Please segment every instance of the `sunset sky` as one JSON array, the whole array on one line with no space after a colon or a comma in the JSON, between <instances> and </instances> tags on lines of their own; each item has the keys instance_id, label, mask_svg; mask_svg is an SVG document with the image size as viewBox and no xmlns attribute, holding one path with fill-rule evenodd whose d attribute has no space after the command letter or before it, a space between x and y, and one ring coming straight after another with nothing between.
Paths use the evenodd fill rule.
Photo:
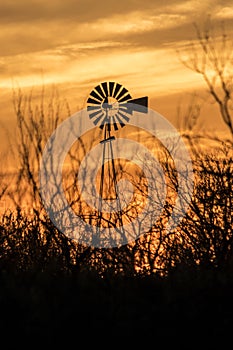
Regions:
<instances>
[{"instance_id":1,"label":"sunset sky","mask_svg":"<svg viewBox=\"0 0 233 350\"><path fill-rule=\"evenodd\" d=\"M201 24L205 21L207 15L211 15L214 25L224 21L227 31L231 35L233 28L233 5L231 0L210 0L206 1L196 0L191 1L175 0L165 2L154 0L120 0L116 1L73 0L45 0L0 0L0 69L1 73L0 86L0 95L2 110L1 121L2 125L7 124L12 116L13 111L11 103L12 87L18 86L24 89L41 85L54 84L59 88L61 95L69 101L76 108L83 109L87 97L93 87L106 80L116 81L124 85L134 98L148 94L150 107L156 110L170 120L174 121L178 104L186 103L193 91L200 92L204 86L201 77L188 69L180 62L176 50L183 50L189 42L195 38L194 22Z\"/></svg>"}]
</instances>

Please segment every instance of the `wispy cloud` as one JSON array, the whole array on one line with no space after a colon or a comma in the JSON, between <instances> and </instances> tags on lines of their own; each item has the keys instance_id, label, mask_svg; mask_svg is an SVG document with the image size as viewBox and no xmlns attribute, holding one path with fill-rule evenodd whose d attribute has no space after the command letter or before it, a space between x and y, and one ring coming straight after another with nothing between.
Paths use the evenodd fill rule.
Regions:
<instances>
[{"instance_id":1,"label":"wispy cloud","mask_svg":"<svg viewBox=\"0 0 233 350\"><path fill-rule=\"evenodd\" d=\"M131 84L135 84L137 90L143 87L144 91L152 90L154 95L175 92L185 87L197 86L200 81L188 71L182 72L182 67L175 54L175 48L179 45L192 39L195 34L191 23L199 20L207 14L212 14L217 21L223 18L230 20L233 15L233 7L230 0L219 0L209 1L193 0L189 1L173 0L167 3L150 0L113 1L75 0L64 1L60 0L49 1L41 0L10 0L0 3L0 57L1 87L8 87L12 84L12 80L18 80L22 86L26 86L36 84L43 74L45 83L65 83L82 84L88 81L98 81L102 78L118 79L122 77Z\"/></svg>"}]
</instances>

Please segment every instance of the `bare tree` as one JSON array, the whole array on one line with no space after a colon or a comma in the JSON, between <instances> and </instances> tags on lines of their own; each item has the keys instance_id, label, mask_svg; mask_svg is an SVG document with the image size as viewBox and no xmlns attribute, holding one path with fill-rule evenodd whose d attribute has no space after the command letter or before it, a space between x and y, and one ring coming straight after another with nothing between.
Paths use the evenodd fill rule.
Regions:
<instances>
[{"instance_id":1,"label":"bare tree","mask_svg":"<svg viewBox=\"0 0 233 350\"><path fill-rule=\"evenodd\" d=\"M14 160L16 165L14 182L10 187L8 193L16 208L20 208L28 206L32 209L41 208L40 192L39 188L38 173L43 150L48 138L65 116L70 114L69 107L66 101L61 101L57 90L54 86L49 93L45 92L45 88L43 86L38 94L32 89L27 93L18 88L17 90L13 90L13 104L16 117L16 133L10 146L13 151Z\"/></svg>"},{"instance_id":2,"label":"bare tree","mask_svg":"<svg viewBox=\"0 0 233 350\"><path fill-rule=\"evenodd\" d=\"M218 106L222 120L223 120L233 139L233 120L232 109L233 75L232 71L233 65L233 44L231 39L227 34L223 24L221 27L220 32L215 32L213 27L210 21L207 21L203 29L198 24L194 23L194 26L196 34L196 40L190 42L185 52L178 52L181 61L185 66L201 76L206 85L209 92Z\"/></svg>"}]
</instances>

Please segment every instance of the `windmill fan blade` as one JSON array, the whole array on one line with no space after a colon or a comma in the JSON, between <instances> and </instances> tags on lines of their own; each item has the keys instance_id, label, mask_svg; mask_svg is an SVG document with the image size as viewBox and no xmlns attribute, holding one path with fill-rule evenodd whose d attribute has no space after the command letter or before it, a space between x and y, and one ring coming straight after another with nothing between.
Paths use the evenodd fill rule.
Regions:
<instances>
[{"instance_id":1,"label":"windmill fan blade","mask_svg":"<svg viewBox=\"0 0 233 350\"><path fill-rule=\"evenodd\" d=\"M101 110L99 105L97 106L87 106L87 111Z\"/></svg>"},{"instance_id":2,"label":"windmill fan blade","mask_svg":"<svg viewBox=\"0 0 233 350\"><path fill-rule=\"evenodd\" d=\"M125 125L122 120L117 114L116 116L115 116L118 122L121 126L122 127L126 126Z\"/></svg>"},{"instance_id":3,"label":"windmill fan blade","mask_svg":"<svg viewBox=\"0 0 233 350\"><path fill-rule=\"evenodd\" d=\"M101 115L94 120L93 122L96 126L98 124L101 119L104 115L102 112Z\"/></svg>"},{"instance_id":4,"label":"windmill fan blade","mask_svg":"<svg viewBox=\"0 0 233 350\"><path fill-rule=\"evenodd\" d=\"M103 116L102 110L101 112L101 109L100 109L97 111L89 114L89 118L91 119L99 115L100 112Z\"/></svg>"},{"instance_id":5,"label":"windmill fan blade","mask_svg":"<svg viewBox=\"0 0 233 350\"><path fill-rule=\"evenodd\" d=\"M128 91L127 89L123 87L123 88L117 96L117 99L120 100L120 98L124 96Z\"/></svg>"},{"instance_id":6,"label":"windmill fan blade","mask_svg":"<svg viewBox=\"0 0 233 350\"><path fill-rule=\"evenodd\" d=\"M94 90L93 90L90 95L91 96L100 101L101 103L102 99Z\"/></svg>"},{"instance_id":7,"label":"windmill fan blade","mask_svg":"<svg viewBox=\"0 0 233 350\"><path fill-rule=\"evenodd\" d=\"M124 114L119 111L118 112L116 116L117 117L119 117L120 114L120 117L124 119L125 121L129 122L129 117L126 117L128 116Z\"/></svg>"},{"instance_id":8,"label":"windmill fan blade","mask_svg":"<svg viewBox=\"0 0 233 350\"><path fill-rule=\"evenodd\" d=\"M108 96L108 89L107 82L105 82L101 84L105 94L105 96Z\"/></svg>"},{"instance_id":9,"label":"windmill fan blade","mask_svg":"<svg viewBox=\"0 0 233 350\"><path fill-rule=\"evenodd\" d=\"M118 82L115 87L114 93L113 97L116 98L118 93L122 86L122 84L121 86Z\"/></svg>"},{"instance_id":10,"label":"windmill fan blade","mask_svg":"<svg viewBox=\"0 0 233 350\"><path fill-rule=\"evenodd\" d=\"M113 97L111 96L113 96L113 91L115 83L113 82L109 82L109 96Z\"/></svg>"},{"instance_id":11,"label":"windmill fan blade","mask_svg":"<svg viewBox=\"0 0 233 350\"><path fill-rule=\"evenodd\" d=\"M100 105L100 101L94 100L94 99L89 97L87 101L87 103L96 104L96 105Z\"/></svg>"},{"instance_id":12,"label":"windmill fan blade","mask_svg":"<svg viewBox=\"0 0 233 350\"><path fill-rule=\"evenodd\" d=\"M94 90L96 90L104 99L105 96L99 84L98 86L96 86Z\"/></svg>"},{"instance_id":13,"label":"windmill fan blade","mask_svg":"<svg viewBox=\"0 0 233 350\"><path fill-rule=\"evenodd\" d=\"M120 102L124 102L133 98L131 96L128 92L128 94L120 98L118 98L119 103Z\"/></svg>"},{"instance_id":14,"label":"windmill fan blade","mask_svg":"<svg viewBox=\"0 0 233 350\"><path fill-rule=\"evenodd\" d=\"M106 96L103 103L107 105L108 103L108 96Z\"/></svg>"},{"instance_id":15,"label":"windmill fan blade","mask_svg":"<svg viewBox=\"0 0 233 350\"><path fill-rule=\"evenodd\" d=\"M103 129L104 125L108 123L108 120L106 116L105 117L102 121L100 125L100 128Z\"/></svg>"}]
</instances>

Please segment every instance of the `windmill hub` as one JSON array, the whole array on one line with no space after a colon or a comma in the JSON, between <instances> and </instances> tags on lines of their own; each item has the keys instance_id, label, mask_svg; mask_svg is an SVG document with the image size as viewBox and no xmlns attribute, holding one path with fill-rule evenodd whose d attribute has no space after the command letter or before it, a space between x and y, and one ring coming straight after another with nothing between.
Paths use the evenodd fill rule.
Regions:
<instances>
[{"instance_id":1,"label":"windmill hub","mask_svg":"<svg viewBox=\"0 0 233 350\"><path fill-rule=\"evenodd\" d=\"M102 109L107 113L108 117L111 117L117 114L119 110L119 104L117 100L113 97L108 97L107 99L107 103L105 100L102 105Z\"/></svg>"}]
</instances>

